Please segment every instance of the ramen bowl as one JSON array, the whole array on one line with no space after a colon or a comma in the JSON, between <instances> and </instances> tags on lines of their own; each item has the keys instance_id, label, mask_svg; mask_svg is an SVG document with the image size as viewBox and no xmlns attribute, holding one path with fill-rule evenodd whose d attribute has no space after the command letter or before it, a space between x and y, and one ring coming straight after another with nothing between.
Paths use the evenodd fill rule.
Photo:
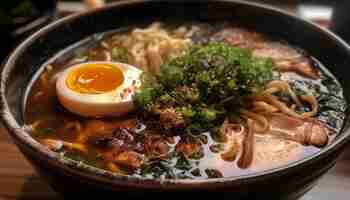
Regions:
<instances>
[{"instance_id":1,"label":"ramen bowl","mask_svg":"<svg viewBox=\"0 0 350 200\"><path fill-rule=\"evenodd\" d=\"M179 198L195 195L199 198L213 197L243 199L297 199L310 190L325 173L335 165L337 158L350 140L349 123L347 115L340 131L332 142L318 152L303 159L281 167L241 176L196 180L168 179L147 179L130 176L123 176L89 166L80 162L62 158L59 154L49 150L32 138L26 128L23 117L24 98L27 86L36 72L60 51L94 34L129 26L148 23L155 21L201 21L205 22L235 20L253 29L271 36L281 38L286 41L305 50L326 66L329 71L338 79L344 90L344 97L348 102L350 97L350 81L347 77L348 70L347 66L350 61L350 50L348 45L332 33L316 25L293 16L277 9L258 4L241 1L227 1L223 0L190 2L182 1L143 1L137 0L117 3L99 9L67 17L43 28L28 38L15 49L6 61L1 76L1 104L2 118L13 140L20 150L43 178L58 192L66 198L86 197L117 196L123 198Z\"/></svg>"}]
</instances>

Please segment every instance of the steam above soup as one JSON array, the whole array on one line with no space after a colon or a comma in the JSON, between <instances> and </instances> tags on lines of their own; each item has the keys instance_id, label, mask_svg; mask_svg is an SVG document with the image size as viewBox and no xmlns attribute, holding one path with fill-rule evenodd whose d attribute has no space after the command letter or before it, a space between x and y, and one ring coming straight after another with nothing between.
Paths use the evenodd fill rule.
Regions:
<instances>
[{"instance_id":1,"label":"steam above soup","mask_svg":"<svg viewBox=\"0 0 350 200\"><path fill-rule=\"evenodd\" d=\"M311 155L330 143L342 125L346 106L341 87L332 75L327 71L314 59L301 50L292 47L286 43L230 23L206 24L195 23L178 26L154 23L145 28L138 28L106 34L100 39L93 38L73 50L65 51L63 56L56 58L40 75L29 88L25 112L25 119L32 132L32 136L47 147L65 157L120 174L151 178L182 178L199 179L237 176L279 167L304 158Z\"/></svg>"}]
</instances>

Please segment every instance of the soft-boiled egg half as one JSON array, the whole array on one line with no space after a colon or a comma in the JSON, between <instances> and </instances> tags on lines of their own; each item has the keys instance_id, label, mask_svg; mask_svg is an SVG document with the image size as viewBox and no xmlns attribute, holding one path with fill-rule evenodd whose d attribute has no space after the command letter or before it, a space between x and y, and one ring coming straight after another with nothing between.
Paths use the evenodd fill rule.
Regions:
<instances>
[{"instance_id":1,"label":"soft-boiled egg half","mask_svg":"<svg viewBox=\"0 0 350 200\"><path fill-rule=\"evenodd\" d=\"M118 116L126 114L134 109L133 97L136 91L141 85L140 76L142 71L128 64L113 62L89 62L78 64L68 68L60 74L57 80L56 85L57 94L59 102L68 110L73 113L83 116L88 117Z\"/></svg>"}]
</instances>

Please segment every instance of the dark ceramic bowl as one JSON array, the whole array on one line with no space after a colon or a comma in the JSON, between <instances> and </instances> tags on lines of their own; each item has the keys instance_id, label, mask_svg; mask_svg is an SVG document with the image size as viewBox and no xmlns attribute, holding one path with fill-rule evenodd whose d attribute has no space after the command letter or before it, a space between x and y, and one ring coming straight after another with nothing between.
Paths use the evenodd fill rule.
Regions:
<instances>
[{"instance_id":1,"label":"dark ceramic bowl","mask_svg":"<svg viewBox=\"0 0 350 200\"><path fill-rule=\"evenodd\" d=\"M107 7L76 15L58 21L42 29L23 42L11 55L6 62L1 75L1 105L2 117L14 141L25 156L34 166L43 178L49 182L55 190L67 197L87 197L91 198L112 195L118 198L132 197L145 198L168 198L173 197L186 198L190 195L195 195L201 198L260 199L296 199L312 188L320 177L333 167L338 156L350 139L349 120L346 119L343 129L332 143L317 153L300 161L278 168L245 176L202 180L156 180L122 176L87 166L73 161L60 158L58 154L48 150L30 137L23 127L22 109L23 95L25 89L32 76L47 60L66 47L97 32L103 32L125 26L150 22L154 20L171 21L214 21L227 20L238 21L261 32L284 39L292 44L303 48L323 63L339 80L344 88L346 100L350 101L350 81L348 77L350 60L350 49L344 42L331 33L309 22L305 21L273 8L243 1L228 1L224 0L192 2L186 1L142 1L138 0L114 4Z\"/></svg>"}]
</instances>

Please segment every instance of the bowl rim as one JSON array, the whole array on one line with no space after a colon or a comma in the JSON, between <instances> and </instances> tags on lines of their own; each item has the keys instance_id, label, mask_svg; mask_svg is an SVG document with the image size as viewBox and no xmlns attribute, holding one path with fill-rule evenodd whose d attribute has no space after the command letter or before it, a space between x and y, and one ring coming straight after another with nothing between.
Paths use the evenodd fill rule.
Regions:
<instances>
[{"instance_id":1,"label":"bowl rim","mask_svg":"<svg viewBox=\"0 0 350 200\"><path fill-rule=\"evenodd\" d=\"M148 3L155 2L163 2L159 0L154 1L150 0L131 0L112 3L104 7L71 15L58 20L44 27L37 31L17 46L6 59L1 73L0 88L0 93L1 115L3 123L8 130L10 135L18 140L33 152L42 158L47 162L66 171L71 173L75 176L79 176L88 179L105 183L116 184L120 181L126 181L121 183L128 186L147 187L154 187L174 185L181 186L184 188L190 188L190 186L199 185L215 186L217 183L232 182L238 182L243 181L246 183L267 177L275 176L279 173L305 166L330 154L346 144L350 142L350 131L348 127L346 130L341 130L342 134L337 137L332 143L325 147L320 151L303 159L275 168L240 176L229 177L198 180L178 179L154 179L130 176L122 176L115 173L100 169L68 159L63 158L60 154L49 150L31 137L26 130L26 128L19 125L14 117L11 113L6 97L6 83L10 73L14 67L15 62L22 53L36 40L68 22L82 17L91 15L100 12L107 12L113 8L127 5ZM259 3L249 2L242 0L214 0L209 2L228 3L233 3L239 5L249 6L274 12L287 17L291 19L312 27L322 34L333 40L345 49L350 52L350 46L335 34L325 28L319 26L312 22L300 18L286 11L267 5ZM181 0L176 2L170 1L167 3L186 3L186 0ZM187 2L205 3L205 1L189 1ZM143 180L152 184L142 184Z\"/></svg>"}]
</instances>

